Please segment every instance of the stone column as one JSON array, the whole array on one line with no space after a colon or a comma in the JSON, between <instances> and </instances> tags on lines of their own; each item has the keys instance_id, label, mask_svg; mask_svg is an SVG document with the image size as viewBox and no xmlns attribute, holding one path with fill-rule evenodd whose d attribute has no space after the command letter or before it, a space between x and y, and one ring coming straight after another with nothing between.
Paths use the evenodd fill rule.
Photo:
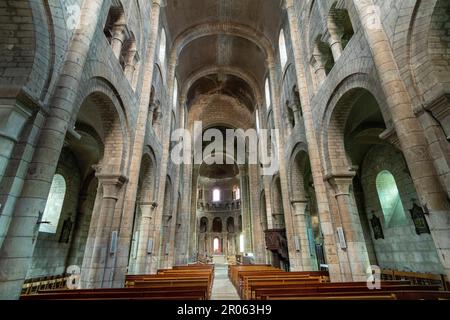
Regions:
<instances>
[{"instance_id":1,"label":"stone column","mask_svg":"<svg viewBox=\"0 0 450 320\"><path fill-rule=\"evenodd\" d=\"M301 123L303 120L302 115L302 111L300 106L296 105L294 105L292 109L293 109L295 122L297 124Z\"/></svg>"},{"instance_id":2,"label":"stone column","mask_svg":"<svg viewBox=\"0 0 450 320\"><path fill-rule=\"evenodd\" d=\"M246 166L241 165L239 169L241 174L240 179L241 177L241 187L240 185L241 193L241 202L242 224L244 238L245 252L253 252L252 233L252 224L249 203L250 192L248 182L248 174Z\"/></svg>"},{"instance_id":3,"label":"stone column","mask_svg":"<svg viewBox=\"0 0 450 320\"><path fill-rule=\"evenodd\" d=\"M289 198L290 194L288 185L288 181L285 157L285 144L284 139L282 139L284 133L282 121L281 117L280 94L278 81L280 80L277 74L273 56L269 55L268 62L268 67L269 71L272 96L273 112L275 127L279 132L278 137L275 137L277 150L273 150L277 155L279 163L279 171L281 190L281 200L283 204L284 215L289 254L290 266L291 270L294 271L301 269L302 262L301 261L301 254L295 251L294 225Z\"/></svg>"},{"instance_id":4,"label":"stone column","mask_svg":"<svg viewBox=\"0 0 450 320\"><path fill-rule=\"evenodd\" d=\"M1 206L0 223L0 248L1 248L8 231L12 219L14 215L14 211L15 205L22 192L23 184L35 149L36 143L39 137L40 130L46 120L41 110L31 120L27 122L19 139L11 154L7 167L1 182L0 183L0 202Z\"/></svg>"},{"instance_id":5,"label":"stone column","mask_svg":"<svg viewBox=\"0 0 450 320\"><path fill-rule=\"evenodd\" d=\"M450 276L450 243L449 239L450 229L450 206L446 191L442 188L433 163L423 129L413 112L411 99L399 71L387 36L384 30L380 17L372 0L352 0L359 15L366 38L369 45L380 80L400 143L404 155L415 186L422 205L427 214L427 219L437 251L447 275Z\"/></svg>"},{"instance_id":6,"label":"stone column","mask_svg":"<svg viewBox=\"0 0 450 320\"><path fill-rule=\"evenodd\" d=\"M103 7L104 0L91 0L84 2L79 25L69 46L68 52L59 77L55 86L55 91L49 103L50 111L41 132L20 197L17 202L7 236L0 251L0 299L17 299L21 291L21 287L30 264L34 249L33 239L37 231L36 226L39 216L39 212L43 212L63 144L68 125L72 115L76 97L87 56Z\"/></svg>"},{"instance_id":7,"label":"stone column","mask_svg":"<svg viewBox=\"0 0 450 320\"><path fill-rule=\"evenodd\" d=\"M155 109L154 114L155 118L153 124L153 128L155 136L156 137L162 142L161 139L162 139L161 135L162 127L161 123L163 119L163 115L160 108L159 107Z\"/></svg>"},{"instance_id":8,"label":"stone column","mask_svg":"<svg viewBox=\"0 0 450 320\"><path fill-rule=\"evenodd\" d=\"M153 233L154 226L153 219L154 210L155 208L153 203L146 202L142 202L139 204L141 212L141 222L139 228L139 236L136 263L135 274L149 274L150 272L151 258L154 253L154 248L151 243L153 239L148 236Z\"/></svg>"},{"instance_id":9,"label":"stone column","mask_svg":"<svg viewBox=\"0 0 450 320\"><path fill-rule=\"evenodd\" d=\"M330 183L333 187L335 194L336 201L338 206L340 226L343 230L347 247L338 249L345 251L348 258L348 265L342 273L345 281L366 281L367 277L366 273L370 265L368 254L360 219L354 197L351 193L352 183L354 174L342 176L333 176L329 178ZM341 264L345 265L345 262L341 261Z\"/></svg>"},{"instance_id":10,"label":"stone column","mask_svg":"<svg viewBox=\"0 0 450 320\"><path fill-rule=\"evenodd\" d=\"M12 151L20 136L27 120L31 117L31 111L22 105L19 101L13 100L5 101L0 100L0 184L2 179L10 158Z\"/></svg>"},{"instance_id":11,"label":"stone column","mask_svg":"<svg viewBox=\"0 0 450 320\"><path fill-rule=\"evenodd\" d=\"M304 50L300 43L300 32L298 20L299 18L296 14L293 0L286 0L286 4L290 29L292 45L293 49L300 97L303 113L303 118L304 122L313 179L315 187L319 218L324 238L324 249L330 274L331 281L335 282L341 280L340 272L341 273L334 234L328 199L323 177L321 159L316 135L307 83L305 73L305 67L302 61L302 57L304 57Z\"/></svg>"},{"instance_id":12,"label":"stone column","mask_svg":"<svg viewBox=\"0 0 450 320\"><path fill-rule=\"evenodd\" d=\"M177 263L179 265L188 263L189 257L189 245L191 230L191 221L192 217L190 208L191 196L192 192L196 192L196 190L189 191L191 188L191 182L192 164L184 164L184 168L183 172L184 176L183 182L184 182L182 197L181 207L179 211L181 215L181 221L182 221L179 233L181 237L180 243L177 243L177 249L179 252Z\"/></svg>"},{"instance_id":13,"label":"stone column","mask_svg":"<svg viewBox=\"0 0 450 320\"><path fill-rule=\"evenodd\" d=\"M124 285L125 277L127 270L130 245L132 238L133 221L139 180L139 176L147 127L151 94L151 86L153 78L154 65L154 61L156 50L156 45L159 29L160 7L160 0L153 0L150 23L151 23L151 29L146 50L144 65L144 71L143 88L140 99L135 133L131 156L130 170L128 174L129 180L125 194L125 198L118 248L114 278L114 287L120 287Z\"/></svg>"},{"instance_id":14,"label":"stone column","mask_svg":"<svg viewBox=\"0 0 450 320\"><path fill-rule=\"evenodd\" d=\"M322 84L325 80L327 75L326 74L325 66L323 60L322 56L320 52L319 53L317 47L314 51L313 55L311 58L310 62L312 66L316 76L318 83L318 84Z\"/></svg>"},{"instance_id":15,"label":"stone column","mask_svg":"<svg viewBox=\"0 0 450 320\"><path fill-rule=\"evenodd\" d=\"M114 24L112 32L111 46L114 54L117 59L119 59L121 54L122 49L126 36L126 25L123 14L117 23Z\"/></svg>"},{"instance_id":16,"label":"stone column","mask_svg":"<svg viewBox=\"0 0 450 320\"><path fill-rule=\"evenodd\" d=\"M102 196L100 200L98 219L96 223L95 233L87 236L93 240L88 240L88 243L93 244L91 248L86 247L86 252L83 263L82 276L82 281L81 283L83 288L94 288L111 287L111 279L106 277L106 264L110 255L116 254L116 252L111 252L112 228L115 208L118 198L119 192L126 180L123 176L117 175L106 175L101 173L97 175L99 181L99 185L102 189Z\"/></svg>"},{"instance_id":17,"label":"stone column","mask_svg":"<svg viewBox=\"0 0 450 320\"><path fill-rule=\"evenodd\" d=\"M338 61L338 60L342 54L343 50L342 45L340 38L339 39L337 35L330 35L328 39L328 42L330 46L332 52L333 58L335 62Z\"/></svg>"},{"instance_id":18,"label":"stone column","mask_svg":"<svg viewBox=\"0 0 450 320\"><path fill-rule=\"evenodd\" d=\"M317 262L314 258L314 253L310 252L310 247L308 235L308 223L306 214L306 210L308 202L305 198L305 200L292 200L292 205L294 209L294 213L295 229L296 234L299 238L301 247L300 249L302 260L302 269L305 271L310 271L317 270Z\"/></svg>"},{"instance_id":19,"label":"stone column","mask_svg":"<svg viewBox=\"0 0 450 320\"><path fill-rule=\"evenodd\" d=\"M125 65L124 72L125 76L129 81L131 84L136 69L137 51L135 47L131 49L130 50L125 58Z\"/></svg>"}]
</instances>

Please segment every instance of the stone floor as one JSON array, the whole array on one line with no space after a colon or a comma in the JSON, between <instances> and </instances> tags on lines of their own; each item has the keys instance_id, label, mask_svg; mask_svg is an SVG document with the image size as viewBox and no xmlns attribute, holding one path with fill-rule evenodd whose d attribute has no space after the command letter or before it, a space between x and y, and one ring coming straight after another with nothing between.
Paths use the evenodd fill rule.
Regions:
<instances>
[{"instance_id":1,"label":"stone floor","mask_svg":"<svg viewBox=\"0 0 450 320\"><path fill-rule=\"evenodd\" d=\"M215 274L211 296L211 300L240 300L236 290L232 284L228 277L228 266L225 264L215 264Z\"/></svg>"}]
</instances>

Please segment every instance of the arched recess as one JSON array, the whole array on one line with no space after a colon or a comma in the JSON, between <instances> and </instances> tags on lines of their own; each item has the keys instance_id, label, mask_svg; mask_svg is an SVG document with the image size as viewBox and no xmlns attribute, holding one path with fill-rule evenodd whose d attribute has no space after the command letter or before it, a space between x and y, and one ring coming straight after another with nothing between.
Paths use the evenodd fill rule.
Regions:
<instances>
[{"instance_id":1,"label":"arched recess","mask_svg":"<svg viewBox=\"0 0 450 320\"><path fill-rule=\"evenodd\" d=\"M94 129L101 140L104 147L103 156L99 163L100 167L98 169L109 174L118 174L124 171L128 154L127 131L124 116L120 109L118 110L108 95L102 92L94 92L85 98L77 117L77 122L75 126L76 131L78 124L86 125Z\"/></svg>"},{"instance_id":2,"label":"arched recess","mask_svg":"<svg viewBox=\"0 0 450 320\"><path fill-rule=\"evenodd\" d=\"M326 130L322 130L321 144L325 175L345 174L353 170L352 165L357 165L361 157L367 150L354 150L356 159L352 159L348 152L348 144L363 142L367 145L374 141L379 143L381 139L379 136L385 131L388 126L390 117L387 113L384 105L380 105L379 101L373 93L359 84L365 83L365 76L360 79L349 80L341 85L340 89L330 100L327 109L324 113L324 118L322 124Z\"/></svg>"},{"instance_id":3,"label":"arched recess","mask_svg":"<svg viewBox=\"0 0 450 320\"><path fill-rule=\"evenodd\" d=\"M208 230L208 224L209 226L208 218L206 217L202 217L200 220L200 225L199 232L202 233L206 233Z\"/></svg>"},{"instance_id":4,"label":"arched recess","mask_svg":"<svg viewBox=\"0 0 450 320\"><path fill-rule=\"evenodd\" d=\"M222 231L222 219L219 217L215 217L213 221L212 230L213 233L221 233Z\"/></svg>"},{"instance_id":5,"label":"arched recess","mask_svg":"<svg viewBox=\"0 0 450 320\"><path fill-rule=\"evenodd\" d=\"M402 153L390 145L375 145L369 150L362 163L360 178L360 195L358 196L355 191L355 197L360 199L358 206L365 215L369 228L369 236L372 240L373 256L370 262L375 263L383 269L391 269L430 273L445 273L438 256L433 239L426 229L417 230L410 211L418 204L418 196ZM423 226L427 226L426 220Z\"/></svg>"},{"instance_id":6,"label":"arched recess","mask_svg":"<svg viewBox=\"0 0 450 320\"><path fill-rule=\"evenodd\" d=\"M126 166L128 162L130 150L130 136L127 111L123 102L120 94L112 84L106 79L99 77L95 77L83 83L83 88L79 89L80 94L77 98L77 105L71 122L76 133L82 133L85 129L94 140L103 147L100 154L101 158L95 164L104 166L105 171L111 174L123 174L126 170ZM83 140L73 141L73 144L79 147L83 147ZM103 156L108 154L108 158Z\"/></svg>"},{"instance_id":7,"label":"arched recess","mask_svg":"<svg viewBox=\"0 0 450 320\"><path fill-rule=\"evenodd\" d=\"M363 205L364 199L358 191L358 181L360 173L359 169L364 157L373 145L382 144L388 144L379 137L387 129L380 106L377 100L371 92L362 88L351 88L347 90L338 90L336 97L331 100L332 104L326 114L323 146L325 170L330 193L334 195L336 222L341 227L346 239L346 245L349 249L346 253L349 260L354 262L350 265L350 271L344 275L345 279L357 280L362 279L364 270L373 262L373 247L371 242L370 231ZM352 249L357 247L361 249L357 252Z\"/></svg>"},{"instance_id":8,"label":"arched recess","mask_svg":"<svg viewBox=\"0 0 450 320\"><path fill-rule=\"evenodd\" d=\"M125 174L128 166L129 146L129 133L125 109L121 101L120 96L112 85L102 78L93 78L83 84L84 88L80 89L80 95L76 98L79 105L74 108L78 111L73 120L73 129L69 130L69 139L74 141L70 143L84 161L91 164L86 167L86 174L95 174L99 182L99 186L93 210L82 267L83 272L81 282L83 287L90 287L103 276L106 269L93 267L94 263L100 264L107 263L108 258L104 257L105 251L100 250L101 243L109 242L113 229L113 218L117 203L122 195L123 187L126 182ZM87 128L95 133L91 135L90 141L96 138L100 139L103 150L98 150L96 146L84 143L83 137L77 141L77 128ZM118 187L113 189L106 186L112 182ZM108 198L104 195L107 191L111 191Z\"/></svg>"},{"instance_id":9,"label":"arched recess","mask_svg":"<svg viewBox=\"0 0 450 320\"><path fill-rule=\"evenodd\" d=\"M338 50L341 51L345 48L350 40L354 36L354 31L350 17L347 9L338 6L337 0L332 6L329 12L327 23L328 30L331 36L332 50L334 50L333 46L339 46Z\"/></svg>"},{"instance_id":10,"label":"arched recess","mask_svg":"<svg viewBox=\"0 0 450 320\"><path fill-rule=\"evenodd\" d=\"M228 217L227 220L227 232L230 233L234 233L235 231L235 225L234 218L232 217Z\"/></svg>"},{"instance_id":11,"label":"arched recess","mask_svg":"<svg viewBox=\"0 0 450 320\"><path fill-rule=\"evenodd\" d=\"M378 174L384 170L392 171L387 168L382 169L388 163L392 163L399 168L395 171L400 172L401 179L396 179L399 192L406 189L409 197L417 199L416 192L411 180L408 168L402 154L396 147L395 139L387 141L380 138L385 136L386 129L385 114L377 101L382 97L376 97L368 90L361 88L352 88L338 95L339 99L332 99L332 114L328 116L324 145L324 161L328 180L337 199L336 204L339 211L339 218L342 222L345 235L347 239L347 245L364 247L367 251L367 255L363 252L357 255L349 255L349 258L359 262L363 267L368 263L381 265L385 268L396 268L400 266L395 259L385 258L401 255L399 248L404 240L408 238L410 253L416 252L416 257L410 259L415 262L407 265L412 267L416 261L421 269L436 270L439 263L425 267L421 260L418 248L413 246L416 240L411 234L414 229L413 224L395 226L396 231L387 230L388 225L383 225L383 216L376 186ZM391 247L382 245L385 234L390 234L389 243L398 243L398 246ZM408 199L408 205L404 205L404 210L411 210L415 201ZM427 245L431 252L436 252L430 237L430 241ZM393 188L388 196L393 197ZM374 208L374 196L377 204ZM437 255L432 259L438 261Z\"/></svg>"}]
</instances>

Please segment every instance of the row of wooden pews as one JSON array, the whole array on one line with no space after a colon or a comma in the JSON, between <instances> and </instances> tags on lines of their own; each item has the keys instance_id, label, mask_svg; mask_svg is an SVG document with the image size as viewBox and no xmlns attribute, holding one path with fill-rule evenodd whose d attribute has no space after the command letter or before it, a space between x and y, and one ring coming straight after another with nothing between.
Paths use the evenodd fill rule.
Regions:
<instances>
[{"instance_id":1,"label":"row of wooden pews","mask_svg":"<svg viewBox=\"0 0 450 320\"><path fill-rule=\"evenodd\" d=\"M68 287L66 285L69 275L65 274L60 274L62 275L57 275L42 277L27 279L24 283L22 287L22 295L28 295L36 293L41 290L54 290Z\"/></svg>"},{"instance_id":2,"label":"row of wooden pews","mask_svg":"<svg viewBox=\"0 0 450 320\"><path fill-rule=\"evenodd\" d=\"M172 269L161 269L154 275L126 275L126 281L125 288L82 289L71 290L67 289L47 290L40 290L36 293L30 294L23 294L20 300L206 300L210 298L214 273L214 265L200 265L177 266Z\"/></svg>"},{"instance_id":3,"label":"row of wooden pews","mask_svg":"<svg viewBox=\"0 0 450 320\"><path fill-rule=\"evenodd\" d=\"M247 300L423 300L450 300L450 292L444 290L438 285L430 285L416 284L406 280L394 280L382 281L379 289L371 290L366 282L350 282L330 283L328 273L323 271L286 272L268 265L241 265L237 266L229 266L229 277L242 299Z\"/></svg>"},{"instance_id":4,"label":"row of wooden pews","mask_svg":"<svg viewBox=\"0 0 450 320\"><path fill-rule=\"evenodd\" d=\"M438 285L442 291L450 291L450 283L448 278L446 275L440 274L423 273L403 271L396 270L390 269L382 269L381 272L381 280L405 280L409 281L413 284L422 285Z\"/></svg>"}]
</instances>

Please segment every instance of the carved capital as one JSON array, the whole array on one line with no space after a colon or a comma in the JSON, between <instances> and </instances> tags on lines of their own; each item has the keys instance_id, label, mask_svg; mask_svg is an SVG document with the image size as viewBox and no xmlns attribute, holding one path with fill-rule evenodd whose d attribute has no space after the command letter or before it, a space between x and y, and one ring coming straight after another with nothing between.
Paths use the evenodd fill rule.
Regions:
<instances>
[{"instance_id":1,"label":"carved capital","mask_svg":"<svg viewBox=\"0 0 450 320\"><path fill-rule=\"evenodd\" d=\"M432 114L440 124L446 135L448 141L450 138L450 92L442 95L424 107L424 109L432 113Z\"/></svg>"},{"instance_id":2,"label":"carved capital","mask_svg":"<svg viewBox=\"0 0 450 320\"><path fill-rule=\"evenodd\" d=\"M386 141L398 149L401 150L400 140L399 139L396 130L392 127L393 128L389 128L382 132L379 136L379 138Z\"/></svg>"},{"instance_id":3,"label":"carved capital","mask_svg":"<svg viewBox=\"0 0 450 320\"><path fill-rule=\"evenodd\" d=\"M100 184L103 188L103 199L113 199L118 200L118 194L122 186L127 182L127 178L122 175L106 174L101 173L101 166L95 166L97 170L96 175L98 179Z\"/></svg>"},{"instance_id":4,"label":"carved capital","mask_svg":"<svg viewBox=\"0 0 450 320\"><path fill-rule=\"evenodd\" d=\"M325 177L325 178L330 184L333 187L335 194L336 197L341 196L348 196L350 193L350 187L356 174L356 172L352 171L350 171L346 173L332 174Z\"/></svg>"}]
</instances>

